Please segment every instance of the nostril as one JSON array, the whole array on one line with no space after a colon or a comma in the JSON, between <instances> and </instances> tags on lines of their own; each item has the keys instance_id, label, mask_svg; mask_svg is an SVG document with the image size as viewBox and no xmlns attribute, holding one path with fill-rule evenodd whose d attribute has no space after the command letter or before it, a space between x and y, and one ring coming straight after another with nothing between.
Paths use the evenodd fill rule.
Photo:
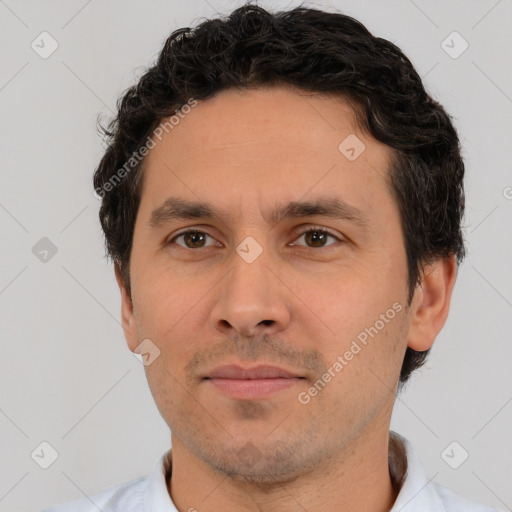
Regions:
<instances>
[{"instance_id":1,"label":"nostril","mask_svg":"<svg viewBox=\"0 0 512 512\"><path fill-rule=\"evenodd\" d=\"M266 326L272 325L275 322L272 320L264 320L258 323L260 324L264 324Z\"/></svg>"}]
</instances>

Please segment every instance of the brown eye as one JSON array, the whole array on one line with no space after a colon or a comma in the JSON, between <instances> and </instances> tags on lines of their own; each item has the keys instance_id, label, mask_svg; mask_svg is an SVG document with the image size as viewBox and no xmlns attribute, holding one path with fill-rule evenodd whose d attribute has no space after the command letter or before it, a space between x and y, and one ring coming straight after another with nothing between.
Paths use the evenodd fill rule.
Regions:
<instances>
[{"instance_id":1,"label":"brown eye","mask_svg":"<svg viewBox=\"0 0 512 512\"><path fill-rule=\"evenodd\" d=\"M214 245L215 242L212 240L214 243L206 244L207 238L211 238L208 234L201 231L194 230L190 230L182 233L173 238L170 243L175 243L180 246L185 248L192 249L196 249L205 247L209 245ZM181 238L182 243L176 242Z\"/></svg>"},{"instance_id":2,"label":"brown eye","mask_svg":"<svg viewBox=\"0 0 512 512\"><path fill-rule=\"evenodd\" d=\"M314 248L321 248L332 244L334 242L328 243L329 239L331 239L335 242L341 240L327 231L322 229L309 229L303 232L296 241L303 239L307 247ZM297 243L292 244L297 246Z\"/></svg>"},{"instance_id":3,"label":"brown eye","mask_svg":"<svg viewBox=\"0 0 512 512\"><path fill-rule=\"evenodd\" d=\"M315 247L319 247L324 246L327 240L328 235L324 232L318 231L310 231L305 234L305 240L308 245Z\"/></svg>"}]
</instances>

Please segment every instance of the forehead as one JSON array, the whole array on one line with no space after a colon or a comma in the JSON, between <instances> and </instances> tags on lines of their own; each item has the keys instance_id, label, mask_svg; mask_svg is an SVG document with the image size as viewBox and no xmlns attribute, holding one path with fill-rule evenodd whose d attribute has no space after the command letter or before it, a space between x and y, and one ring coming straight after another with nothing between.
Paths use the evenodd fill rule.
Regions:
<instances>
[{"instance_id":1,"label":"forehead","mask_svg":"<svg viewBox=\"0 0 512 512\"><path fill-rule=\"evenodd\" d=\"M357 132L355 110L346 98L339 96L307 92L290 86L267 87L251 89L230 89L222 91L209 100L201 101L173 131L175 144L197 144L202 149L228 150L232 147L243 144L249 145L266 144L268 150L277 149L285 149L285 145L296 143L301 145L303 149L324 149L329 142L325 136L330 132ZM307 138L308 144L304 147L303 140ZM190 136L193 131L193 141Z\"/></svg>"},{"instance_id":2,"label":"forehead","mask_svg":"<svg viewBox=\"0 0 512 512\"><path fill-rule=\"evenodd\" d=\"M340 198L366 204L369 196L389 191L385 180L392 150L365 134L358 128L354 108L344 97L310 93L289 87L268 87L248 90L230 89L219 93L211 99L200 101L170 129L147 155L143 173L143 202L151 201L153 208L171 195L214 202L243 202L243 197L250 203L274 202L272 198L287 196L287 200L296 200L312 192L339 191Z\"/></svg>"}]
</instances>

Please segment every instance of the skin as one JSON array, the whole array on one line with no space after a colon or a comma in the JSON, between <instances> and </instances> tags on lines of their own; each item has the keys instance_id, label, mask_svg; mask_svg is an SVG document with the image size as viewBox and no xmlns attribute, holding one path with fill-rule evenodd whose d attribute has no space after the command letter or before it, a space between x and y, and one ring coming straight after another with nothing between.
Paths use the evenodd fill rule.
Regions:
<instances>
[{"instance_id":1,"label":"skin","mask_svg":"<svg viewBox=\"0 0 512 512\"><path fill-rule=\"evenodd\" d=\"M386 180L392 150L358 130L352 107L343 99L279 86L248 91L228 90L200 103L146 156L142 196L135 227L130 265L131 298L117 267L116 274L121 293L123 327L130 351L148 337L160 349L160 355L145 368L148 382L161 415L172 430L172 473L169 492L179 511L290 511L389 510L396 498L388 469L388 442L390 418L406 346L422 351L431 347L447 316L457 268L454 258L443 258L428 266L408 307L406 254L398 209ZM217 366L236 363L246 368L264 363L278 365L303 377L290 387L262 399L236 399L225 394L201 378ZM268 213L277 203L310 200L320 197L339 198L364 213L366 229L351 220L314 215L268 223ZM352 341L397 303L403 307L306 405L298 400L351 345ZM170 196L209 202L223 213L213 218L174 220L154 228L149 225L151 213ZM349 134L356 134L366 148L356 160L350 162L337 148ZM254 262L248 264L235 250L250 235L264 250ZM317 227L327 230L337 238L327 237L319 247L300 231ZM194 228L205 233L202 247L188 237L174 238L187 228Z\"/></svg>"}]
</instances>

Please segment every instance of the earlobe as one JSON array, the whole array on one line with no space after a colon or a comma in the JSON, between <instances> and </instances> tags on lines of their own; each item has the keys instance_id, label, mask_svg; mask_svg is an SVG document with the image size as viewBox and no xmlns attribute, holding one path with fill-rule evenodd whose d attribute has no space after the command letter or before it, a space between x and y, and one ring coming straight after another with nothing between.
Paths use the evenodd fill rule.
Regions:
<instances>
[{"instance_id":1,"label":"earlobe","mask_svg":"<svg viewBox=\"0 0 512 512\"><path fill-rule=\"evenodd\" d=\"M415 292L411 306L411 316L408 340L408 347L414 350L422 352L431 348L438 334L444 325L448 315L452 293L455 282L457 270L456 255L441 258L430 264L425 266L421 277L421 281Z\"/></svg>"},{"instance_id":2,"label":"earlobe","mask_svg":"<svg viewBox=\"0 0 512 512\"><path fill-rule=\"evenodd\" d=\"M118 264L115 264L115 276L120 290L121 298L121 317L123 332L129 348L133 352L138 345L137 327L133 311L133 304L122 275L122 272Z\"/></svg>"}]
</instances>

